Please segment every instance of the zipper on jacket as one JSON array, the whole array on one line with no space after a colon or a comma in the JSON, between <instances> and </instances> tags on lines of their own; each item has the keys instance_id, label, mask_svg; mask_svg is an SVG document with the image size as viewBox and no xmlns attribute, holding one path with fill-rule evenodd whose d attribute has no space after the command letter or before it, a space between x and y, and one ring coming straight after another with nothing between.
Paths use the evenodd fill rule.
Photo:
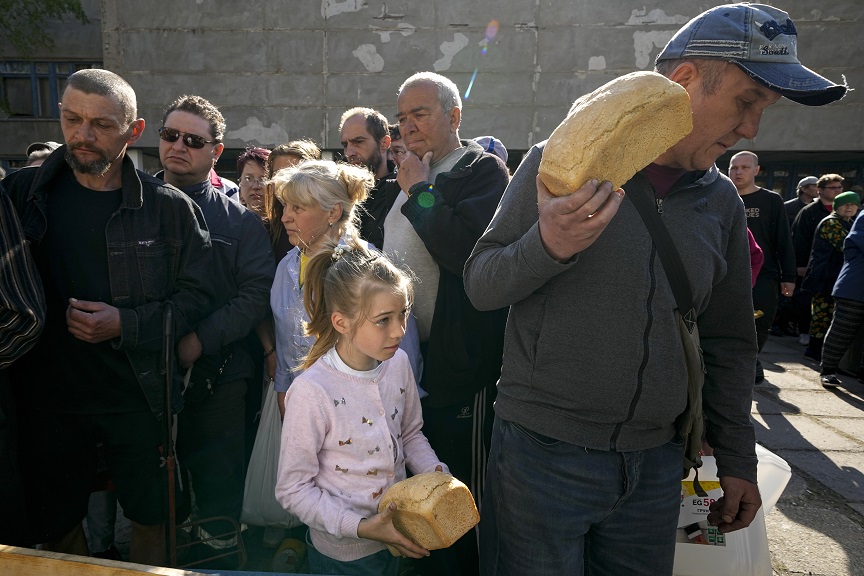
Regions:
<instances>
[{"instance_id":1,"label":"zipper on jacket","mask_svg":"<svg viewBox=\"0 0 864 576\"><path fill-rule=\"evenodd\" d=\"M631 400L627 416L624 421L617 423L610 442L610 449L617 450L617 440L624 425L632 420L637 406L641 398L641 394L643 387L643 376L649 360L649 336L653 323L653 301L656 288L655 264L656 256L656 248L652 239L651 251L649 259L650 285L648 297L646 300L646 310L647 318L645 328L643 332L643 358L637 373L637 383L636 390Z\"/></svg>"},{"instance_id":2,"label":"zipper on jacket","mask_svg":"<svg viewBox=\"0 0 864 576\"><path fill-rule=\"evenodd\" d=\"M664 210L663 209L663 205L664 199L662 198L656 198L655 201L657 206L657 210L659 214L663 214Z\"/></svg>"}]
</instances>

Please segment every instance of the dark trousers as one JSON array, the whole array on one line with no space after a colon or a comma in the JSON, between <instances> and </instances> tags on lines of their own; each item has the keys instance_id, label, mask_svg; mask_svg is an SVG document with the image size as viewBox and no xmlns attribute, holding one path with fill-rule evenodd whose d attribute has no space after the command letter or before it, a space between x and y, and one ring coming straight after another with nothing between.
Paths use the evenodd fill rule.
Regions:
<instances>
[{"instance_id":1,"label":"dark trousers","mask_svg":"<svg viewBox=\"0 0 864 576\"><path fill-rule=\"evenodd\" d=\"M244 437L246 380L235 380L227 382L220 382L215 386L213 395L198 403L186 403L178 418L177 449L179 463L189 475L198 519L216 516L227 516L237 520L241 513L245 479ZM230 522L207 522L202 526L212 537L232 530Z\"/></svg>"},{"instance_id":2,"label":"dark trousers","mask_svg":"<svg viewBox=\"0 0 864 576\"><path fill-rule=\"evenodd\" d=\"M821 362L823 373L835 373L843 356L849 349L864 321L864 302L836 298L833 319L824 340Z\"/></svg>"},{"instance_id":3,"label":"dark trousers","mask_svg":"<svg viewBox=\"0 0 864 576\"><path fill-rule=\"evenodd\" d=\"M493 405L497 390L494 384L483 389L472 398L461 403L443 407L431 407L424 403L423 410L424 423L423 432L440 460L448 465L451 473L469 487L479 509L482 500L494 418ZM439 575L455 576L466 575L475 575L479 573L478 534L476 528L467 533L449 548L432 551L430 556L414 563L417 573L424 576Z\"/></svg>"},{"instance_id":4,"label":"dark trousers","mask_svg":"<svg viewBox=\"0 0 864 576\"><path fill-rule=\"evenodd\" d=\"M804 334L808 334L811 320L811 301L812 293L801 290L802 277L797 277L796 282L796 287L792 297L792 309L793 319L797 324L799 333Z\"/></svg>"},{"instance_id":5,"label":"dark trousers","mask_svg":"<svg viewBox=\"0 0 864 576\"><path fill-rule=\"evenodd\" d=\"M761 310L764 315L755 320L758 348L760 353L768 337L768 333L771 327L776 312L779 289L779 285L777 279L760 274L752 291L754 310Z\"/></svg>"},{"instance_id":6,"label":"dark trousers","mask_svg":"<svg viewBox=\"0 0 864 576\"><path fill-rule=\"evenodd\" d=\"M0 543L21 546L31 544L24 535L23 527L26 521L23 492L18 461L18 426L15 402L5 369L0 371Z\"/></svg>"}]
</instances>

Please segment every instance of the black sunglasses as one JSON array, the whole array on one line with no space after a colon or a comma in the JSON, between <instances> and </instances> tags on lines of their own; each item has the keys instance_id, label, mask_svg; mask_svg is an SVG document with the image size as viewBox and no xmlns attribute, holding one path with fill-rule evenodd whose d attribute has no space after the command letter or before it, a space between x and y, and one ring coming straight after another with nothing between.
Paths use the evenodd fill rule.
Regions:
<instances>
[{"instance_id":1,"label":"black sunglasses","mask_svg":"<svg viewBox=\"0 0 864 576\"><path fill-rule=\"evenodd\" d=\"M172 143L176 142L182 135L183 143L186 147L194 149L199 149L203 148L205 144L213 144L218 142L215 140L206 140L202 137L197 135L181 132L177 130L162 126L164 127L159 128L159 134L161 139L167 142Z\"/></svg>"}]
</instances>

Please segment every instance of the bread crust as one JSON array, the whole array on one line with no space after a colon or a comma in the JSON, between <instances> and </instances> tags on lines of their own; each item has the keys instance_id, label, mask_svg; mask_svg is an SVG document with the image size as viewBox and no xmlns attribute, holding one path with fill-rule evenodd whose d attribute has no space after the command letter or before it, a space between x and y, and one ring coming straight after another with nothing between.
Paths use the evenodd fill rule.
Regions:
<instances>
[{"instance_id":1,"label":"bread crust","mask_svg":"<svg viewBox=\"0 0 864 576\"><path fill-rule=\"evenodd\" d=\"M577 100L566 118L554 131L546 144L539 169L540 177L551 193L560 196L572 193L594 177L599 181L610 181L615 189L619 188L637 172L649 164L692 131L692 115L689 96L682 86L657 73L640 71L628 74L615 79Z\"/></svg>"},{"instance_id":2,"label":"bread crust","mask_svg":"<svg viewBox=\"0 0 864 576\"><path fill-rule=\"evenodd\" d=\"M451 545L475 525L479 522L480 517L472 496L466 485L451 475L443 472L429 472L414 476L393 485L382 495L378 508L380 513L392 502L396 502L397 508L393 515L393 524L399 531L416 544L430 550L445 548Z\"/></svg>"}]
</instances>

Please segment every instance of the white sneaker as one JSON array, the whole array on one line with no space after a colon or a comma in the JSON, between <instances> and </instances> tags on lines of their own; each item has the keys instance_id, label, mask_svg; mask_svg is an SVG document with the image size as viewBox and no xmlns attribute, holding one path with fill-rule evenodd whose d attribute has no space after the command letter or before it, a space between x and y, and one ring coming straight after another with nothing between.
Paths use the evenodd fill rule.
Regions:
<instances>
[{"instance_id":1,"label":"white sneaker","mask_svg":"<svg viewBox=\"0 0 864 576\"><path fill-rule=\"evenodd\" d=\"M804 346L808 346L810 342L810 338L809 334L800 334L799 339L798 341L800 345Z\"/></svg>"}]
</instances>

